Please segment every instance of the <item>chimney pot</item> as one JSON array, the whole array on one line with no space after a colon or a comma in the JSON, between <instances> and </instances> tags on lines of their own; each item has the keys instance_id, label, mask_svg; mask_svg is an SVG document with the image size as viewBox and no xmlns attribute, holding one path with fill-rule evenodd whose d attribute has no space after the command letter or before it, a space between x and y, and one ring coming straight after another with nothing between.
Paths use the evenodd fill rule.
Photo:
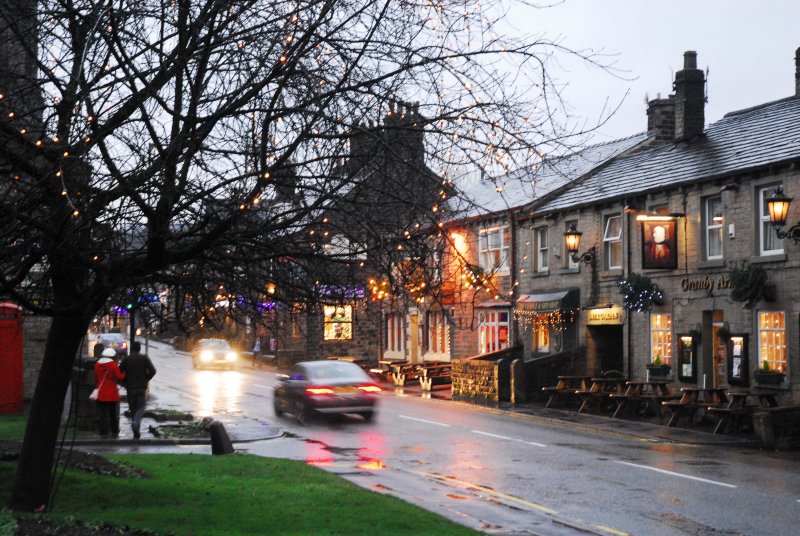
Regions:
<instances>
[{"instance_id":1,"label":"chimney pot","mask_svg":"<svg viewBox=\"0 0 800 536\"><path fill-rule=\"evenodd\" d=\"M675 141L683 141L692 139L702 134L704 129L705 83L705 74L697 68L696 51L685 51L684 56L684 68L675 73L674 87L675 91L674 99L675 105Z\"/></svg>"},{"instance_id":2,"label":"chimney pot","mask_svg":"<svg viewBox=\"0 0 800 536\"><path fill-rule=\"evenodd\" d=\"M686 51L684 54L684 69L697 69L697 51Z\"/></svg>"}]
</instances>

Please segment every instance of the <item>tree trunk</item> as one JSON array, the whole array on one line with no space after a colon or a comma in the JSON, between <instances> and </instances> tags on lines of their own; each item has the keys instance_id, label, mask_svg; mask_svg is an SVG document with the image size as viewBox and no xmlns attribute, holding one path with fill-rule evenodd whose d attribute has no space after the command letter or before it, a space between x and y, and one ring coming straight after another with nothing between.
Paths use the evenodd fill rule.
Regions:
<instances>
[{"instance_id":1,"label":"tree trunk","mask_svg":"<svg viewBox=\"0 0 800 536\"><path fill-rule=\"evenodd\" d=\"M49 504L55 451L58 436L65 397L72 374L72 367L83 338L87 331L89 321L79 318L66 318L57 316L53 318L46 345L45 352L30 411L17 471L16 479L11 500L11 507L16 510L30 512Z\"/></svg>"}]
</instances>

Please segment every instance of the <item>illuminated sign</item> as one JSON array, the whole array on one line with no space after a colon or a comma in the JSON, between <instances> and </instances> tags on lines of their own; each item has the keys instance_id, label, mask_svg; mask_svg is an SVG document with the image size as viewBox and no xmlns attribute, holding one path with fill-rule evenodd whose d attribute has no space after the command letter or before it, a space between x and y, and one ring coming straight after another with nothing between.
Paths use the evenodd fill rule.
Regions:
<instances>
[{"instance_id":1,"label":"illuminated sign","mask_svg":"<svg viewBox=\"0 0 800 536\"><path fill-rule=\"evenodd\" d=\"M623 325L625 318L625 311L620 305L614 305L610 307L591 309L586 311L586 321L587 325Z\"/></svg>"}]
</instances>

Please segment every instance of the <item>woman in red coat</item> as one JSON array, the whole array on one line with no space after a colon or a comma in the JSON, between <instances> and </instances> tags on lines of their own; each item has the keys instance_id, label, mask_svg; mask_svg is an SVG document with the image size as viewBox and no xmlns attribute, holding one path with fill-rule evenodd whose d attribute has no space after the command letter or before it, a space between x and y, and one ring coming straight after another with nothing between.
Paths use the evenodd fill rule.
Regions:
<instances>
[{"instance_id":1,"label":"woman in red coat","mask_svg":"<svg viewBox=\"0 0 800 536\"><path fill-rule=\"evenodd\" d=\"M95 365L96 386L98 390L97 407L98 405L100 435L105 438L110 430L112 437L119 437L119 405L120 397L118 387L118 382L124 380L125 374L121 372L114 358L116 354L115 349L108 348L103 351L102 356Z\"/></svg>"}]
</instances>

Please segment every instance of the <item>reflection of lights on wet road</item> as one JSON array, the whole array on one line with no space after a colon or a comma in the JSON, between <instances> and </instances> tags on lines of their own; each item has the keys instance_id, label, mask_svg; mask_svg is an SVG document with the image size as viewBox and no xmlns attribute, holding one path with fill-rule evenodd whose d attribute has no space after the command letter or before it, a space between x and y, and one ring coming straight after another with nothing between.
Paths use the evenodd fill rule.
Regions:
<instances>
[{"instance_id":1,"label":"reflection of lights on wet road","mask_svg":"<svg viewBox=\"0 0 800 536\"><path fill-rule=\"evenodd\" d=\"M355 467L366 470L380 470L386 467L382 459L386 458L386 439L385 434L372 430L359 433L359 439L362 446L358 449L358 459L360 463Z\"/></svg>"},{"instance_id":2,"label":"reflection of lights on wet road","mask_svg":"<svg viewBox=\"0 0 800 536\"><path fill-rule=\"evenodd\" d=\"M199 412L203 415L210 415L216 413L239 413L243 410L240 405L243 394L242 386L243 382L242 375L234 371L219 372L215 371L202 371L194 374L194 380L198 390L199 406Z\"/></svg>"}]
</instances>

